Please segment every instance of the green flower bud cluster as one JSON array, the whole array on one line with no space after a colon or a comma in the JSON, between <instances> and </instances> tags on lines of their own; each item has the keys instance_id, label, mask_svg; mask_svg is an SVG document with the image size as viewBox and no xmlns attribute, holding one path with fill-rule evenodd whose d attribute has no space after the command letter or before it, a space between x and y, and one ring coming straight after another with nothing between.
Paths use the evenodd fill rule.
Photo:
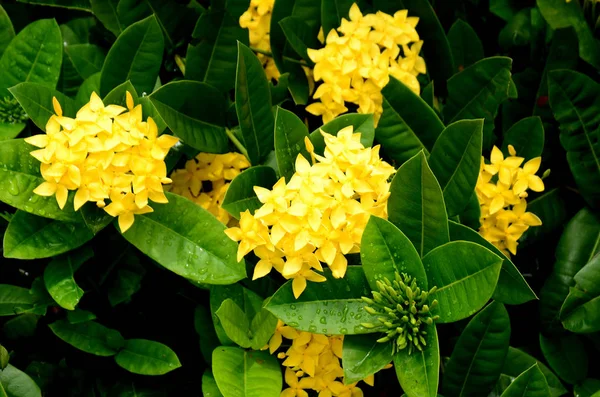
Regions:
<instances>
[{"instance_id":1,"label":"green flower bud cluster","mask_svg":"<svg viewBox=\"0 0 600 397\"><path fill-rule=\"evenodd\" d=\"M369 305L364 308L366 312L378 316L379 324L367 323L360 324L365 328L381 330L387 334L376 341L382 343L393 341L393 354L408 347L410 355L414 349L421 351L426 347L426 327L434 322L439 316L433 316L431 312L438 304L437 300L433 300L430 305L427 298L437 290L434 286L429 292L423 291L417 286L416 279L406 274L396 273L393 282L385 278L376 282L379 291L372 291L373 298L362 297L363 301Z\"/></svg>"},{"instance_id":2,"label":"green flower bud cluster","mask_svg":"<svg viewBox=\"0 0 600 397\"><path fill-rule=\"evenodd\" d=\"M23 109L15 98L6 97L4 98L0 98L0 123L7 123L11 124L23 122L27 121L29 117Z\"/></svg>"}]
</instances>

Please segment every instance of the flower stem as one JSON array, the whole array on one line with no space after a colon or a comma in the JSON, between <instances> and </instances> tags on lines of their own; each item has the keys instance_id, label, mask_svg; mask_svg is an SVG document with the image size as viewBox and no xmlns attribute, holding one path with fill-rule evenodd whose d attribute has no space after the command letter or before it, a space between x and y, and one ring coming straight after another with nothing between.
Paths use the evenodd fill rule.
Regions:
<instances>
[{"instance_id":1,"label":"flower stem","mask_svg":"<svg viewBox=\"0 0 600 397\"><path fill-rule=\"evenodd\" d=\"M234 134L232 130L225 128L226 133L229 138L240 152L249 159L248 154L246 149L243 145L237 138Z\"/></svg>"},{"instance_id":2,"label":"flower stem","mask_svg":"<svg viewBox=\"0 0 600 397\"><path fill-rule=\"evenodd\" d=\"M286 61L299 64L303 66L309 66L306 62L302 60L297 60L283 55L282 59ZM257 53L273 58L273 56L272 52L267 51L259 49L254 47L250 47L251 50Z\"/></svg>"}]
</instances>

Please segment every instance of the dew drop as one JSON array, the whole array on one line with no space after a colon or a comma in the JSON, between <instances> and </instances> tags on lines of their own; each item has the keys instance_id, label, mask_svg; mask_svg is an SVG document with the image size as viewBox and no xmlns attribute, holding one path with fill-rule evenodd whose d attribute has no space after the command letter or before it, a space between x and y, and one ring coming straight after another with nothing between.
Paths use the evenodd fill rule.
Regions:
<instances>
[{"instance_id":1,"label":"dew drop","mask_svg":"<svg viewBox=\"0 0 600 397\"><path fill-rule=\"evenodd\" d=\"M297 328L299 324L296 322L292 322L288 323L288 325L295 328L296 326Z\"/></svg>"},{"instance_id":2,"label":"dew drop","mask_svg":"<svg viewBox=\"0 0 600 397\"><path fill-rule=\"evenodd\" d=\"M326 317L321 317L319 321L320 321L321 324L327 324L327 320Z\"/></svg>"},{"instance_id":3,"label":"dew drop","mask_svg":"<svg viewBox=\"0 0 600 397\"><path fill-rule=\"evenodd\" d=\"M20 192L19 188L17 184L14 180L10 179L9 178L8 191L9 193L14 196L18 195Z\"/></svg>"},{"instance_id":4,"label":"dew drop","mask_svg":"<svg viewBox=\"0 0 600 397\"><path fill-rule=\"evenodd\" d=\"M317 331L317 327L313 325L314 326L311 326L309 327L309 331L313 333Z\"/></svg>"},{"instance_id":5,"label":"dew drop","mask_svg":"<svg viewBox=\"0 0 600 397\"><path fill-rule=\"evenodd\" d=\"M341 328L340 331L341 334L343 335L347 334L348 330L345 328Z\"/></svg>"},{"instance_id":6,"label":"dew drop","mask_svg":"<svg viewBox=\"0 0 600 397\"><path fill-rule=\"evenodd\" d=\"M322 331L322 333L326 334L328 330L326 329L328 328L323 328Z\"/></svg>"},{"instance_id":7,"label":"dew drop","mask_svg":"<svg viewBox=\"0 0 600 397\"><path fill-rule=\"evenodd\" d=\"M296 306L292 304L291 306L290 304L290 309L293 310L297 309L296 308Z\"/></svg>"},{"instance_id":8,"label":"dew drop","mask_svg":"<svg viewBox=\"0 0 600 397\"><path fill-rule=\"evenodd\" d=\"M303 316L299 316L298 319L298 320L302 321L303 320Z\"/></svg>"}]
</instances>

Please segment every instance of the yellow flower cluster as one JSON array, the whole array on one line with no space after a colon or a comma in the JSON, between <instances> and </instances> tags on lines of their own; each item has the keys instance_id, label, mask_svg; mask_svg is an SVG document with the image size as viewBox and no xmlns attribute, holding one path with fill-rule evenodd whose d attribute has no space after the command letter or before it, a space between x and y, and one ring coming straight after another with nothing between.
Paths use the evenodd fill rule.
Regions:
<instances>
[{"instance_id":1,"label":"yellow flower cluster","mask_svg":"<svg viewBox=\"0 0 600 397\"><path fill-rule=\"evenodd\" d=\"M170 192L181 195L198 204L210 212L223 223L227 225L232 219L228 212L220 208L230 183L242 170L251 166L246 157L238 153L233 152L224 154L199 153L195 158L186 162L185 168L176 170L171 174L172 184L170 188Z\"/></svg>"},{"instance_id":2,"label":"yellow flower cluster","mask_svg":"<svg viewBox=\"0 0 600 397\"><path fill-rule=\"evenodd\" d=\"M520 167L525 158L516 156L516 150L509 144L509 156L505 158L500 150L494 146L491 155L490 164L486 164L482 156L480 171L476 187L476 193L480 203L481 211L481 226L478 232L486 239L508 256L515 255L519 239L530 226L539 226L543 223L534 213L526 212L527 204L526 200L528 188L536 192L544 191L544 184L541 178L534 174L539 170L541 163L541 157L531 159Z\"/></svg>"},{"instance_id":3,"label":"yellow flower cluster","mask_svg":"<svg viewBox=\"0 0 600 397\"><path fill-rule=\"evenodd\" d=\"M415 28L419 20L417 17L408 17L408 10L397 11L393 16L382 12L363 15L355 3L349 11L349 20L343 19L339 28L328 33L325 47L317 50L309 49L307 54L314 63L314 80L323 82L317 89L312 98L321 100L308 106L306 110L310 113L322 117L324 123L347 111L346 102L357 104L359 113L374 114L376 124L382 112L382 96L381 91L388 82L390 75L401 81L417 94L421 91L416 75L426 72L425 62L419 53L423 44Z\"/></svg>"},{"instance_id":4,"label":"yellow flower cluster","mask_svg":"<svg viewBox=\"0 0 600 397\"><path fill-rule=\"evenodd\" d=\"M77 210L88 201L95 203L113 217L117 217L122 233L134 223L134 214L153 212L148 204L149 200L160 203L168 202L161 185L172 182L166 175L166 167L164 159L170 148L178 142L178 138L168 135L157 136L157 126L150 116L146 122L142 121L142 105L135 106L131 94L127 91L126 98L127 108L115 105L105 106L96 93L92 93L90 101L78 111L75 118L64 117L58 99L53 98L54 113L46 124L46 133L26 138L26 142L42 149L32 151L31 155L41 162L41 173L45 181L35 189L34 193L43 196L55 196L61 209L65 207L69 190L76 190L73 207ZM110 199L110 204L106 205L106 199Z\"/></svg>"},{"instance_id":5,"label":"yellow flower cluster","mask_svg":"<svg viewBox=\"0 0 600 397\"><path fill-rule=\"evenodd\" d=\"M249 29L249 42L251 47L266 52L271 52L270 41L270 27L272 12L274 6L275 0L251 0L248 10L243 13L239 19L240 27ZM269 80L273 79L278 80L280 76L279 72L272 57L259 53L257 55L261 62Z\"/></svg>"},{"instance_id":6,"label":"yellow flower cluster","mask_svg":"<svg viewBox=\"0 0 600 397\"><path fill-rule=\"evenodd\" d=\"M268 347L272 355L281 345L284 338L292 341L291 346L284 352L278 353L278 358L285 360L281 363L285 368L285 380L288 387L282 391L280 397L308 397L307 389L319 392L318 397L362 397L363 393L356 382L345 386L343 380L343 369L341 365L343 342L343 336L329 336L300 331L285 325L280 319L276 329L269 342ZM373 387L374 381L374 374L362 380ZM390 363L386 368L392 367Z\"/></svg>"},{"instance_id":7,"label":"yellow flower cluster","mask_svg":"<svg viewBox=\"0 0 600 397\"><path fill-rule=\"evenodd\" d=\"M324 277L313 270L323 271L321 261L327 264L336 278L344 277L347 265L345 254L359 252L361 237L371 214L387 219L387 200L389 196L389 178L396 170L379 157L379 146L367 149L360 143L360 133L353 134L353 126L341 129L336 136L322 132L326 147L323 156L316 155L309 139L304 140L313 161L312 165L302 155L298 155L295 165L295 172L288 183L282 177L270 190L256 186L254 190L262 205L253 215L248 211L241 214L240 226L225 230L230 239L240 242L237 255L239 261L252 250L260 259L254 270L253 279L265 276L274 268L287 279L293 279L293 290L296 298L305 290L307 280L318 282L325 281Z\"/></svg>"}]
</instances>

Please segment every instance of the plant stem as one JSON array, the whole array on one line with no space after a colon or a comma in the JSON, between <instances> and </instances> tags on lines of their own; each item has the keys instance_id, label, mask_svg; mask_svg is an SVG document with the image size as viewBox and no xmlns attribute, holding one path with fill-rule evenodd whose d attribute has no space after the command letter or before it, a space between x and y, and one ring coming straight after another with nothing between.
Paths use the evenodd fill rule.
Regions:
<instances>
[{"instance_id":1,"label":"plant stem","mask_svg":"<svg viewBox=\"0 0 600 397\"><path fill-rule=\"evenodd\" d=\"M236 147L242 154L248 158L248 154L246 149L233 133L231 129L225 128L225 131L230 140L231 140Z\"/></svg>"},{"instance_id":2,"label":"plant stem","mask_svg":"<svg viewBox=\"0 0 600 397\"><path fill-rule=\"evenodd\" d=\"M282 59L286 61L299 64L303 66L309 66L305 61L301 60L294 59L283 55ZM272 52L262 50L254 47L250 47L251 50L257 53L259 53L269 57L273 58L273 56Z\"/></svg>"}]
</instances>

